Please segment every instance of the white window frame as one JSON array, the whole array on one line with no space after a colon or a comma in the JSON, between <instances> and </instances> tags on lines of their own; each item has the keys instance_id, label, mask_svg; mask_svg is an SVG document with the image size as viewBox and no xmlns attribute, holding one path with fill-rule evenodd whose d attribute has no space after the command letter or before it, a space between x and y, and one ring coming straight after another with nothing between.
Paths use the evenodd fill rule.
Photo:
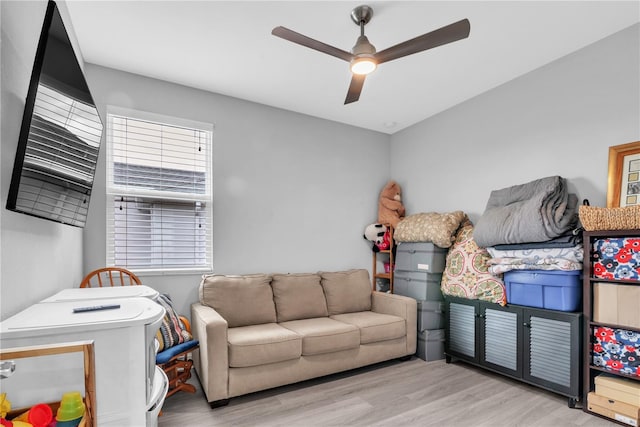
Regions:
<instances>
[{"instance_id":1,"label":"white window frame","mask_svg":"<svg viewBox=\"0 0 640 427\"><path fill-rule=\"evenodd\" d=\"M106 220L107 232L106 238L107 254L106 265L115 267L115 250L114 243L115 221L113 212L115 208L114 197L145 197L168 202L175 201L202 202L207 206L206 213L206 244L205 255L206 259L204 265L197 265L181 267L167 267L157 266L153 267L127 266L120 266L129 269L139 275L155 275L189 273L201 273L213 271L213 258L212 254L213 238L213 139L214 124L212 124L109 105L107 105L107 123L106 148L107 154L106 165ZM153 122L170 126L182 127L207 132L208 136L206 153L205 186L205 194L194 194L178 192L154 191L128 188L114 183L113 162L113 123L112 116L120 116L137 120ZM150 251L154 251L158 248L150 247Z\"/></svg>"}]
</instances>

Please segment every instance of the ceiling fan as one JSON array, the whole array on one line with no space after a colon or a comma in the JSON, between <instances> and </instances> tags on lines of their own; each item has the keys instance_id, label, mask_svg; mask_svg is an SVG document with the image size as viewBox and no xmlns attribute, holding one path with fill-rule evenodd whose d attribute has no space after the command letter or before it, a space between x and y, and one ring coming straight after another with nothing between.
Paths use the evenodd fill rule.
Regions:
<instances>
[{"instance_id":1,"label":"ceiling fan","mask_svg":"<svg viewBox=\"0 0 640 427\"><path fill-rule=\"evenodd\" d=\"M352 73L352 77L344 104L348 104L359 100L366 75L375 70L378 65L399 58L469 37L470 27L469 19L464 19L422 35L377 52L364 33L364 27L371 19L373 15L373 9L365 4L352 9L351 18L360 28L360 35L350 52L331 46L281 26L275 27L272 31L273 35L327 54L349 62Z\"/></svg>"}]
</instances>

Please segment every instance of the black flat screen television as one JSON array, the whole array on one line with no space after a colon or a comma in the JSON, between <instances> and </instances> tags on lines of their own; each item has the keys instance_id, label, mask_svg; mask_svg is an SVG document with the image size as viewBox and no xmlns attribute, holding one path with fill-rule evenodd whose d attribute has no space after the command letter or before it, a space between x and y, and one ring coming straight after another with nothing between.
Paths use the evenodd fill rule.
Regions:
<instances>
[{"instance_id":1,"label":"black flat screen television","mask_svg":"<svg viewBox=\"0 0 640 427\"><path fill-rule=\"evenodd\" d=\"M88 87L82 70L55 2L50 0L47 5L44 22L37 49L26 101L6 207L10 210L78 227L85 227L102 134L103 125Z\"/></svg>"}]
</instances>

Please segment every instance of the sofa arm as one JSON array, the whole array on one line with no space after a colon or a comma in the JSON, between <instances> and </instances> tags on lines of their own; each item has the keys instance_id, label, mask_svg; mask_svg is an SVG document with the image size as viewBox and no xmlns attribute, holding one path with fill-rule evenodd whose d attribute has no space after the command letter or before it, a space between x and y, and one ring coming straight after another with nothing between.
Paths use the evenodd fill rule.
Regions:
<instances>
[{"instance_id":1,"label":"sofa arm","mask_svg":"<svg viewBox=\"0 0 640 427\"><path fill-rule=\"evenodd\" d=\"M416 352L417 340L417 301L412 298L400 295L385 293L374 291L372 294L372 311L379 313L393 315L403 318L406 322L407 340L407 354L413 354Z\"/></svg>"},{"instance_id":2,"label":"sofa arm","mask_svg":"<svg viewBox=\"0 0 640 427\"><path fill-rule=\"evenodd\" d=\"M228 325L226 320L216 311L211 307L195 302L191 307L191 326L193 336L201 342L198 357L194 357L196 364L196 370L208 401L212 402L228 398L228 352L227 335Z\"/></svg>"}]
</instances>

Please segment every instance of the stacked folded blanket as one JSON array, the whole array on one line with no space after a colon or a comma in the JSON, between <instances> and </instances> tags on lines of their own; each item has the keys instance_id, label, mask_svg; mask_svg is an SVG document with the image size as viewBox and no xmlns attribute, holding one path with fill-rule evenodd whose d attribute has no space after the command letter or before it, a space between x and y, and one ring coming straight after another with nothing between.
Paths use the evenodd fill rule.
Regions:
<instances>
[{"instance_id":1,"label":"stacked folded blanket","mask_svg":"<svg viewBox=\"0 0 640 427\"><path fill-rule=\"evenodd\" d=\"M584 255L583 246L580 244L569 247L551 247L520 249L517 248L520 245L512 245L516 248L509 249L496 249L496 247L488 247L487 249L492 258L488 260L489 268L489 272L494 275L504 273L511 270L563 270L567 271L574 270L581 270Z\"/></svg>"},{"instance_id":2,"label":"stacked folded blanket","mask_svg":"<svg viewBox=\"0 0 640 427\"><path fill-rule=\"evenodd\" d=\"M573 194L568 193L565 180L557 175L533 181L529 183L494 191L491 194L485 210L475 227L473 236L477 244L486 248L491 256L488 262L490 273L495 275L514 270L581 270L584 255L583 250L581 229L577 228L578 222L577 209L577 197Z\"/></svg>"},{"instance_id":3,"label":"stacked folded blanket","mask_svg":"<svg viewBox=\"0 0 640 427\"><path fill-rule=\"evenodd\" d=\"M475 226L474 239L479 246L486 247L502 244L512 244L548 241L562 235L576 226L578 220L577 211L577 195L568 193L565 180L559 176L551 176L520 185L492 191L484 212Z\"/></svg>"}]
</instances>

